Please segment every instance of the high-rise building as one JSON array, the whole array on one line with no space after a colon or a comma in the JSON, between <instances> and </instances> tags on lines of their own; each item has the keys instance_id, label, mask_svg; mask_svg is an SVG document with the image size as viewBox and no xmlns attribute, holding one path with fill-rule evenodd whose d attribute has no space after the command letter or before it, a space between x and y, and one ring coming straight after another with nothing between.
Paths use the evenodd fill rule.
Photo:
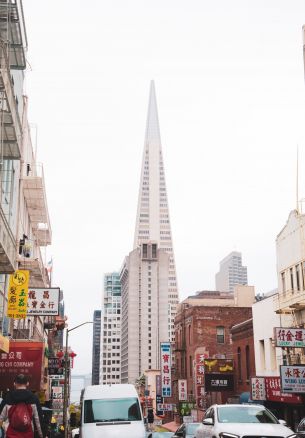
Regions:
<instances>
[{"instance_id":1,"label":"high-rise building","mask_svg":"<svg viewBox=\"0 0 305 438\"><path fill-rule=\"evenodd\" d=\"M96 310L94 311L93 320L93 332L92 355L92 385L98 385L100 381L99 382L100 374L100 355L101 333L101 310Z\"/></svg>"},{"instance_id":2,"label":"high-rise building","mask_svg":"<svg viewBox=\"0 0 305 438\"><path fill-rule=\"evenodd\" d=\"M178 300L178 293L175 262L173 248L163 160L154 82L151 83L143 157L140 184L133 251L126 257L121 271L122 299L122 382L132 382L147 369L159 368L159 342L174 341L174 321Z\"/></svg>"},{"instance_id":3,"label":"high-rise building","mask_svg":"<svg viewBox=\"0 0 305 438\"><path fill-rule=\"evenodd\" d=\"M242 256L240 252L233 251L222 260L221 259L219 272L215 275L216 285L216 290L220 291L224 291L233 292L236 285L248 285L247 274L247 267L242 266Z\"/></svg>"},{"instance_id":4,"label":"high-rise building","mask_svg":"<svg viewBox=\"0 0 305 438\"><path fill-rule=\"evenodd\" d=\"M106 273L104 279L104 295L101 315L101 333L100 376L99 380L100 384L121 383L121 291L120 276L118 272Z\"/></svg>"}]
</instances>

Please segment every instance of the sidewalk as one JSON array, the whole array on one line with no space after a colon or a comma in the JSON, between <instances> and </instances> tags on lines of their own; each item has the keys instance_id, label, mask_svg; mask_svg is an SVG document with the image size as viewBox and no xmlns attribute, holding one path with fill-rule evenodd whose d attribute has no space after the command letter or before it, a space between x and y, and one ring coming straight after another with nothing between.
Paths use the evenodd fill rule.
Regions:
<instances>
[{"instance_id":1,"label":"sidewalk","mask_svg":"<svg viewBox=\"0 0 305 438\"><path fill-rule=\"evenodd\" d=\"M166 429L171 432L175 432L181 424L177 423L174 420L173 422L169 422L169 423L162 424L162 427Z\"/></svg>"}]
</instances>

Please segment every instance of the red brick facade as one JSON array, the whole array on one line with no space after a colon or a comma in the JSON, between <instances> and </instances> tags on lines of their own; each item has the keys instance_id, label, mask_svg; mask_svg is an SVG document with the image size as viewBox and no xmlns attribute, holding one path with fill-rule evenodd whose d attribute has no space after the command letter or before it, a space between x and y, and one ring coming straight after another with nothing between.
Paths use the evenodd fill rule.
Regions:
<instances>
[{"instance_id":1,"label":"red brick facade","mask_svg":"<svg viewBox=\"0 0 305 438\"><path fill-rule=\"evenodd\" d=\"M251 377L255 377L255 357L254 350L253 327L252 318L240 324L233 326L231 331L233 346L233 354L235 358L235 388L236 394L240 394L244 392L251 392Z\"/></svg>"},{"instance_id":2,"label":"red brick facade","mask_svg":"<svg viewBox=\"0 0 305 438\"><path fill-rule=\"evenodd\" d=\"M195 359L197 354L203 354L208 358L219 358L234 359L233 349L231 335L231 329L233 325L244 321L252 317L252 309L248 307L202 306L190 306L182 303L181 308L183 309L177 315L175 321L175 372L173 375L173 392L177 399L177 383L178 379L187 379L188 389L188 395L190 398L195 397L194 391L193 368ZM230 394L226 393L218 393L213 401L224 402Z\"/></svg>"}]
</instances>

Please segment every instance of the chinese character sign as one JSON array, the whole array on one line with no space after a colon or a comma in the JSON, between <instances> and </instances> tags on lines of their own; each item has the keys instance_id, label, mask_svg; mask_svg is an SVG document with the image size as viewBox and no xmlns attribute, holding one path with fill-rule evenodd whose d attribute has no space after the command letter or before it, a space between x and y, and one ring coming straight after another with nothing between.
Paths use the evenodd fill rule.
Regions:
<instances>
[{"instance_id":1,"label":"chinese character sign","mask_svg":"<svg viewBox=\"0 0 305 438\"><path fill-rule=\"evenodd\" d=\"M265 377L266 397L267 400L278 402L292 403L297 404L301 404L302 400L301 396L295 395L297 394L287 393L283 393L281 389L281 381L280 377L275 376L273 377Z\"/></svg>"},{"instance_id":2,"label":"chinese character sign","mask_svg":"<svg viewBox=\"0 0 305 438\"><path fill-rule=\"evenodd\" d=\"M27 316L35 316L37 315L42 316L53 316L59 314L59 302L60 288L36 288L34 289L29 289L28 293Z\"/></svg>"},{"instance_id":3,"label":"chinese character sign","mask_svg":"<svg viewBox=\"0 0 305 438\"><path fill-rule=\"evenodd\" d=\"M251 396L252 400L257 400L255 401L262 400L266 400L265 381L263 377L256 377L251 379L251 383L252 391Z\"/></svg>"},{"instance_id":4,"label":"chinese character sign","mask_svg":"<svg viewBox=\"0 0 305 438\"><path fill-rule=\"evenodd\" d=\"M275 345L279 347L305 347L305 329L299 328L275 328L274 331L275 341Z\"/></svg>"},{"instance_id":5,"label":"chinese character sign","mask_svg":"<svg viewBox=\"0 0 305 438\"><path fill-rule=\"evenodd\" d=\"M19 270L11 274L9 280L8 296L7 313L7 318L12 318L19 319L26 318L27 310L28 289L29 277L29 271L25 270Z\"/></svg>"},{"instance_id":6,"label":"chinese character sign","mask_svg":"<svg viewBox=\"0 0 305 438\"><path fill-rule=\"evenodd\" d=\"M179 401L187 401L187 380L178 380L178 385Z\"/></svg>"},{"instance_id":7,"label":"chinese character sign","mask_svg":"<svg viewBox=\"0 0 305 438\"><path fill-rule=\"evenodd\" d=\"M171 397L171 346L169 342L163 342L165 343L161 343L161 376L162 382L161 380L162 388L162 397Z\"/></svg>"},{"instance_id":8,"label":"chinese character sign","mask_svg":"<svg viewBox=\"0 0 305 438\"><path fill-rule=\"evenodd\" d=\"M288 366L280 366L281 382L282 392L299 393L305 393L305 366L299 365L290 365Z\"/></svg>"}]
</instances>

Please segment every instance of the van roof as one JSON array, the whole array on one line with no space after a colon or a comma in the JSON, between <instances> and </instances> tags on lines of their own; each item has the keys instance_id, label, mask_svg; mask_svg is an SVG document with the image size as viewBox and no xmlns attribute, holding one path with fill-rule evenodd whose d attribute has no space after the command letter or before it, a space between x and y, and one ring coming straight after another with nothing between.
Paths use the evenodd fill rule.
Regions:
<instances>
[{"instance_id":1,"label":"van roof","mask_svg":"<svg viewBox=\"0 0 305 438\"><path fill-rule=\"evenodd\" d=\"M83 399L93 399L108 398L131 397L137 397L138 395L134 385L130 384L116 384L108 385L99 385L87 386L84 391Z\"/></svg>"}]
</instances>

